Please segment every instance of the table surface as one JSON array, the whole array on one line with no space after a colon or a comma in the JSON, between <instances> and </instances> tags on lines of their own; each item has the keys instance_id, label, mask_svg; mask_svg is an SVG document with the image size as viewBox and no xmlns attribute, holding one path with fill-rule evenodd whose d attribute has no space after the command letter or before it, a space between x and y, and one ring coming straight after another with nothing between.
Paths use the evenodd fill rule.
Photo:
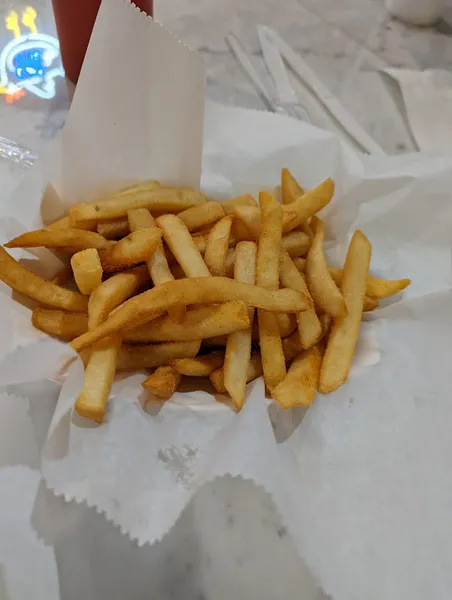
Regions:
<instances>
[{"instance_id":1,"label":"table surface","mask_svg":"<svg viewBox=\"0 0 452 600\"><path fill-rule=\"evenodd\" d=\"M265 73L256 33L256 23L271 25L300 53L363 126L389 154L415 150L415 146L394 101L377 71L388 66L421 69L434 67L450 69L452 65L452 28L444 21L429 29L412 28L389 19L380 0L227 0L157 0L156 17L205 58L208 70L207 95L218 101L251 108L263 109L259 99L239 69L223 38L231 30L239 35L263 77ZM235 480L223 480L204 487L167 537L153 548L136 548L116 530L88 510L77 507L81 535L68 546L62 544L57 553L62 599L83 597L83 577L75 590L66 583L64 557L93 574L90 564L91 555L86 548L101 547L103 537L118 554L127 552L132 559L129 573L131 580L142 575L143 565L150 565L149 598L172 598L221 600L232 597L252 599L299 598L318 600L326 598L297 556L293 543L272 507L270 500L250 484ZM13 139L40 153L63 125L69 104L65 86L61 80L54 98L45 101L29 94L9 105L4 95L0 97L0 135ZM39 32L54 34L55 29L49 0L33 0ZM4 195L16 185L23 171L20 167L0 159L0 174ZM11 9L21 12L27 3L0 1L0 13L4 19ZM2 47L11 39L11 31L0 27L0 43ZM114 575L112 587L104 590L105 597L114 598ZM100 570L109 568L106 560L97 564Z\"/></svg>"}]
</instances>

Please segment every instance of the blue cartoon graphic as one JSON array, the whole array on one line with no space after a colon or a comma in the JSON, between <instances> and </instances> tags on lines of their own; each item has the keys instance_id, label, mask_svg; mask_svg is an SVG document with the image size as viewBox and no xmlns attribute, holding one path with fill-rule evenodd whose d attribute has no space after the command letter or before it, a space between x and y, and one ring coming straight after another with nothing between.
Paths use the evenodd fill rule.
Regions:
<instances>
[{"instance_id":1,"label":"blue cartoon graphic","mask_svg":"<svg viewBox=\"0 0 452 600\"><path fill-rule=\"evenodd\" d=\"M13 32L14 38L5 46L0 54L0 93L7 95L7 101L14 101L29 92L41 98L48 99L54 97L56 91L55 78L64 76L64 71L61 65L59 43L57 39L49 35L39 33L35 24L37 12L30 6L23 10L21 22L29 29L30 33L22 35L20 30L18 14L14 11L10 12L5 20L6 28Z\"/></svg>"}]
</instances>

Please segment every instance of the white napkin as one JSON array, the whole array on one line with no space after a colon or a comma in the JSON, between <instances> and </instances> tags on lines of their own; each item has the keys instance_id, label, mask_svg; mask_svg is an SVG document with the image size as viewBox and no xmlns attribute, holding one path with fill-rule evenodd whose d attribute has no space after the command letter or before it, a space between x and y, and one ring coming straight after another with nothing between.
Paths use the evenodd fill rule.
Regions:
<instances>
[{"instance_id":1,"label":"white napkin","mask_svg":"<svg viewBox=\"0 0 452 600\"><path fill-rule=\"evenodd\" d=\"M441 69L431 69L423 71L417 71L406 69L396 69L390 68L383 71L388 75L398 84L402 96L408 124L419 149L435 153L452 153L452 73Z\"/></svg>"}]
</instances>

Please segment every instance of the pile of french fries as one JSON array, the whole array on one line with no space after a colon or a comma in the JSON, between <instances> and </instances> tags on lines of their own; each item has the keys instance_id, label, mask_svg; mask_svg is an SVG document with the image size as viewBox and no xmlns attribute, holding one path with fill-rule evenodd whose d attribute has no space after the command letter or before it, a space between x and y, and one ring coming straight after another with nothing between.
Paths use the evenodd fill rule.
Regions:
<instances>
[{"instance_id":1,"label":"pile of french fries","mask_svg":"<svg viewBox=\"0 0 452 600\"><path fill-rule=\"evenodd\" d=\"M374 310L381 300L401 291L411 282L407 279L389 281L368 276L372 248L364 234L357 230L352 237L343 269L328 267L324 252L324 226L317 213L333 199L334 183L330 178L306 193L286 168L281 171L281 203L272 193L261 191L258 202L248 194L223 202L209 201L203 193L192 189L167 188L154 181L145 182L107 198L74 206L67 217L42 229L22 234L6 244L6 248L46 247L64 257L67 265L52 282L44 279L23 267L0 246L0 280L37 302L31 321L37 329L70 342L85 364L84 385L74 407L79 414L102 423L116 370L152 370L141 385L159 400L168 400L177 389L182 377L208 377L217 393L228 394L237 410L244 405L247 383L262 375L271 397L284 408L309 405L317 392L330 393L347 380L364 310Z\"/></svg>"}]
</instances>

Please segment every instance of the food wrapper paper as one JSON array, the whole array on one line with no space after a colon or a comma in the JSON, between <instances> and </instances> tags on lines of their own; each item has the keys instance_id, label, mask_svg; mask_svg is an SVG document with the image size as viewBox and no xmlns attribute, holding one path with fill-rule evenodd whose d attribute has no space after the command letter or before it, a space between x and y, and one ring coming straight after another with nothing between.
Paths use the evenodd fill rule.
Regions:
<instances>
[{"instance_id":1,"label":"food wrapper paper","mask_svg":"<svg viewBox=\"0 0 452 600\"><path fill-rule=\"evenodd\" d=\"M166 403L149 402L140 385L146 373L121 374L114 385L103 425L96 425L74 415L73 405L82 383L82 366L73 356L69 347L32 330L27 302L1 287L0 384L9 390L19 387L37 416L42 406L41 433L47 417L51 421L43 443L40 465L46 486L58 496L92 506L139 544L152 543L166 534L203 483L225 475L244 478L263 488L271 497L301 556L326 592L338 600L390 598L446 598L452 582L451 455L452 382L450 376L450 326L452 318L451 225L452 159L415 155L403 157L358 157L331 134L281 116L208 105L203 119L202 67L198 58L124 0L103 4L67 126L47 156L29 172L9 203L3 205L0 225L1 241L62 214L65 205L115 189L127 182L155 177L173 184L198 185L203 147L202 188L212 197L220 199L277 185L281 167L286 165L306 189L331 176L336 181L336 195L324 215L327 224L329 261L341 265L352 231L361 227L373 244L372 273L390 278L411 277L413 286L378 310L365 316L350 378L344 386L328 396L318 396L310 409L283 411L265 398L262 379L249 384L246 405L238 415L225 400L199 388L199 382L188 382ZM135 91L113 88L111 57L106 50L114 33L128 36L127 22L136 46L128 48L127 66L139 73L129 75ZM34 394L35 383L50 379L64 382L55 410ZM41 251L14 254L42 272L51 273L58 265L53 253ZM152 53L146 60L138 55L140 48ZM173 77L161 76L168 69ZM158 60L151 56L160 49Z\"/></svg>"}]
</instances>

